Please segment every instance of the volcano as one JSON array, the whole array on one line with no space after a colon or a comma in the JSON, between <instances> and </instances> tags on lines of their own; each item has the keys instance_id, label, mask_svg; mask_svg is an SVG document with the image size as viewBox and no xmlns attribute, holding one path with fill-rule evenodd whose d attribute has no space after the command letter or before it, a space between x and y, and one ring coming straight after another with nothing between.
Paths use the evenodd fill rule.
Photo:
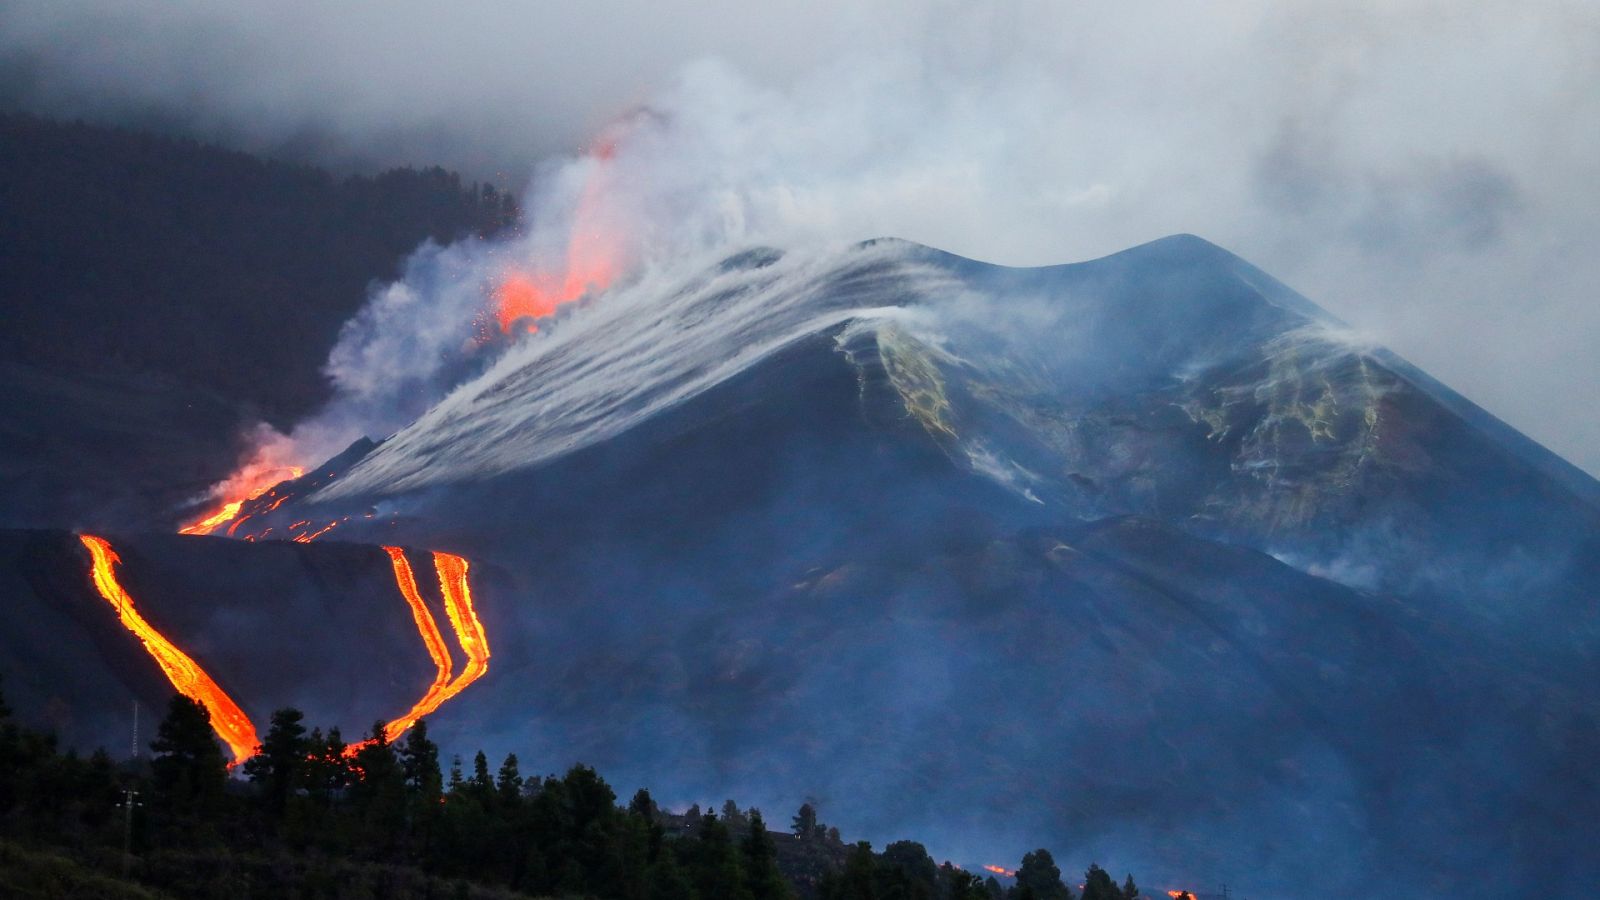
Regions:
<instances>
[{"instance_id":1,"label":"volcano","mask_svg":"<svg viewBox=\"0 0 1600 900\"><path fill-rule=\"evenodd\" d=\"M637 276L551 319L405 429L283 485L226 539L127 535L130 589L153 618L169 619L252 717L290 703L350 733L415 701L436 674L378 545L440 548L473 561L478 605L496 654L488 675L429 719L445 746L480 746L557 768L579 759L672 805L736 795L780 811L810 796L843 831L879 842L913 834L950 857L1007 859L1036 844L1184 883L1235 882L1262 896L1343 897L1380 879L1426 896L1510 896L1533 882L1560 896L1600 879L1600 643L1600 484L1242 260L1198 238L1180 235L1087 263L1026 269L993 266L894 239L809 254L758 247L690 270ZM66 532L9 532L0 544L10 619L31 624L6 642L5 684L21 706L68 723L126 715L121 697L158 693L160 677L93 604L85 556ZM331 523L336 529L307 546L284 539Z\"/></svg>"}]
</instances>

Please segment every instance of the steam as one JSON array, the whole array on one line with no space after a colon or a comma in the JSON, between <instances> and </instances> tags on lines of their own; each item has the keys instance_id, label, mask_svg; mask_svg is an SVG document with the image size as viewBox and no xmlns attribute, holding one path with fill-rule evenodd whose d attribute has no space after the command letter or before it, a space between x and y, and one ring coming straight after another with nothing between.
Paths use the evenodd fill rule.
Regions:
<instances>
[{"instance_id":1,"label":"steam","mask_svg":"<svg viewBox=\"0 0 1600 900\"><path fill-rule=\"evenodd\" d=\"M1093 258L1173 232L1196 232L1252 260L1581 466L1600 470L1600 421L1574 413L1567 401L1600 380L1600 362L1591 351L1600 319L1586 287L1600 278L1600 257L1585 246L1599 230L1600 100L1587 88L1600 73L1600 20L1588 5L1552 0L1531 8L1463 8L1414 3L1065 13L1014 5L842 13L810 19L781 12L758 28L737 10L692 37L664 24L660 52L641 52L629 86L587 64L544 72L537 52L515 65L448 60L452 90L477 90L484 103L458 102L461 135L535 156L566 146L533 168L526 232L507 241L420 249L400 281L377 290L328 363L339 394L332 410L294 433L295 445L333 451L357 434L388 435L492 363L473 338L506 268L564 269L574 237L603 235L630 271L663 271L759 244L795 250L894 235L988 261L1029 266ZM347 143L388 133L372 120L408 121L379 100L339 94L301 111L313 122L340 122ZM64 95L91 64L79 56L64 63L42 48L84 15L42 14L10 39L60 64L39 82ZM231 122L245 90L236 70L220 64L202 107ZM481 32L525 33L532 27L483 11ZM595 25L580 17L551 25L585 42ZM551 124L560 141L528 139L532 121ZM492 129L477 121L481 108L495 109L503 125ZM484 36L480 53L497 57L498 38ZM584 192L599 197L579 225ZM292 93L282 77L259 89ZM207 15L204 28L226 29L226 20ZM374 71L405 68L386 58Z\"/></svg>"}]
</instances>

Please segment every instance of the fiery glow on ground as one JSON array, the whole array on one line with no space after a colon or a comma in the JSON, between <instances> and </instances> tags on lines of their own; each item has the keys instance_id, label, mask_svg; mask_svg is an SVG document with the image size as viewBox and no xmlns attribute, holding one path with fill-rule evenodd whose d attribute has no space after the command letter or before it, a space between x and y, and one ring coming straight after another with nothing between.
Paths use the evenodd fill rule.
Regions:
<instances>
[{"instance_id":1,"label":"fiery glow on ground","mask_svg":"<svg viewBox=\"0 0 1600 900\"><path fill-rule=\"evenodd\" d=\"M1007 877L1015 877L1015 871L1007 869L1003 867L995 865L985 865L981 867L987 871Z\"/></svg>"},{"instance_id":2,"label":"fiery glow on ground","mask_svg":"<svg viewBox=\"0 0 1600 900\"><path fill-rule=\"evenodd\" d=\"M92 556L92 578L97 590L117 612L122 625L138 637L177 691L204 706L209 713L213 727L230 749L236 763L252 755L260 742L253 724L238 706L193 659L184 653L146 621L135 609L134 601L116 578L115 567L121 559L106 539L86 534L79 537Z\"/></svg>"},{"instance_id":3,"label":"fiery glow on ground","mask_svg":"<svg viewBox=\"0 0 1600 900\"><path fill-rule=\"evenodd\" d=\"M224 482L220 489L227 499L210 513L179 529L179 533L190 535L208 535L232 521L234 526L229 529L230 536L239 523L233 522L244 503L265 496L271 496L280 482L301 477L304 470L297 466L276 466L253 463L245 466ZM272 508L281 503L281 498Z\"/></svg>"},{"instance_id":4,"label":"fiery glow on ground","mask_svg":"<svg viewBox=\"0 0 1600 900\"><path fill-rule=\"evenodd\" d=\"M311 531L304 532L292 538L293 542L309 543L321 537L338 525L349 517L345 517L345 519L337 520L331 522L325 526L313 532ZM297 526L291 525L291 530ZM302 525L305 523L296 523Z\"/></svg>"},{"instance_id":5,"label":"fiery glow on ground","mask_svg":"<svg viewBox=\"0 0 1600 900\"><path fill-rule=\"evenodd\" d=\"M1167 890L1166 895L1174 900L1195 900L1195 896L1192 892L1180 890Z\"/></svg>"}]
</instances>

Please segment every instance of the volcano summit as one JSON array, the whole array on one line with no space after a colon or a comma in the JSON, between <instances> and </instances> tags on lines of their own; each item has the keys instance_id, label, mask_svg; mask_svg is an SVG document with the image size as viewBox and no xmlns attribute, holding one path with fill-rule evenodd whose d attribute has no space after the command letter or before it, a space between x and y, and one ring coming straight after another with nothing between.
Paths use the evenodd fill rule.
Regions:
<instances>
[{"instance_id":1,"label":"volcano summit","mask_svg":"<svg viewBox=\"0 0 1600 900\"><path fill-rule=\"evenodd\" d=\"M691 269L640 276L569 307L406 427L241 508L233 545L213 538L148 538L148 559L217 556L213 581L274 579L321 599L343 556L340 609L406 625L379 552L331 552L328 540L446 549L473 561L478 611L495 645L494 669L431 719L438 735L562 764L579 758L674 803L736 794L777 810L814 796L832 819L877 842L914 833L959 858L1005 858L1031 840L1171 879L1248 881L1260 896L1342 897L1379 879L1432 896L1508 896L1535 882L1562 896L1600 879L1600 654L1600 484L1242 260L1200 239L1180 235L1087 263L1022 270L988 265L902 241L882 239L821 254L756 248ZM255 637L223 620L178 614L240 704L255 716L294 700L323 720L370 721L360 666L343 665L321 694L299 679L294 694L248 665L224 671ZM63 549L10 559L13 615L54 607L82 575ZM6 680L107 693L113 685L50 678L86 651L8 647ZM407 702L435 673L412 635L402 659L385 659L383 703ZM129 557L144 607L206 605L161 566ZM316 548L274 544L307 523L339 523ZM147 661L122 655L100 667L135 690ZM66 688L27 695L40 703L88 704Z\"/></svg>"}]
</instances>

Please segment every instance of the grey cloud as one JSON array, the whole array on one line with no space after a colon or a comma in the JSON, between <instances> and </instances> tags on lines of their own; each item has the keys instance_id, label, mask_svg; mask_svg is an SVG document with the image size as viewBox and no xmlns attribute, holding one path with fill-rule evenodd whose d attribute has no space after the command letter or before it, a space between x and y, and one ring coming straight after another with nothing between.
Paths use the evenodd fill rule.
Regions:
<instances>
[{"instance_id":1,"label":"grey cloud","mask_svg":"<svg viewBox=\"0 0 1600 900\"><path fill-rule=\"evenodd\" d=\"M1335 232L1346 242L1373 256L1388 256L1403 265L1440 247L1465 252L1489 250L1512 224L1509 219L1523 210L1526 201L1512 174L1505 167L1482 157L1407 160L1398 166L1369 165L1357 169L1322 145L1313 145L1298 125L1287 125L1276 142L1258 158L1255 167L1256 188L1263 207L1310 230Z\"/></svg>"}]
</instances>

